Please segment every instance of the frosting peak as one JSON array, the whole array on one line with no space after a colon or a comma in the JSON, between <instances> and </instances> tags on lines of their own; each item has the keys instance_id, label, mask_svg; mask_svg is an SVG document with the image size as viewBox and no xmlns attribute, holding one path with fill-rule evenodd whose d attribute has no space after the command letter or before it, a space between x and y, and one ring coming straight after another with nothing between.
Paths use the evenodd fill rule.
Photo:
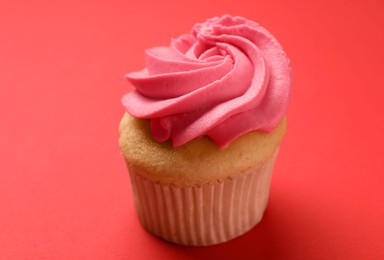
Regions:
<instances>
[{"instance_id":1,"label":"frosting peak","mask_svg":"<svg viewBox=\"0 0 384 260\"><path fill-rule=\"evenodd\" d=\"M179 146L199 136L206 135L215 141L220 147L224 147L239 136L250 131L257 130L269 132L273 130L285 115L290 94L291 82L289 60L277 40L265 29L256 23L237 16L225 15L221 17L215 17L194 26L190 34L186 34L172 40L169 47L158 47L150 49L145 52L146 60L146 68L141 71L127 74L127 79L137 88L123 96L122 101L123 105L131 115L140 118L147 118L151 120L151 131L154 138L159 141L172 140L174 146Z\"/></svg>"}]
</instances>

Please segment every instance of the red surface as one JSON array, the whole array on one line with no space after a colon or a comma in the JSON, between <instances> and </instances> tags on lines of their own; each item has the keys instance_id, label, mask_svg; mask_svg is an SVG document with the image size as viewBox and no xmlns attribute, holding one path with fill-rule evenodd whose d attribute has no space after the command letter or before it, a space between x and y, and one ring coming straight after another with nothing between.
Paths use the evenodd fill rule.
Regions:
<instances>
[{"instance_id":1,"label":"red surface","mask_svg":"<svg viewBox=\"0 0 384 260\"><path fill-rule=\"evenodd\" d=\"M217 3L202 0L188 1L61 1L1 1L0 10L0 259L206 259L235 256L239 259L384 259L384 158L382 149L384 145L384 75L383 70L384 50L384 1L260 1L224 0ZM167 44L170 38L188 31L194 23L222 13L238 14L257 21L266 27L279 39L292 60L294 83L292 100L288 114L289 132L282 146L273 177L269 206L262 223L242 237L221 245L205 248L188 248L171 245L149 235L139 224L133 208L129 178L117 146L119 120L123 113L119 99L130 87L123 77L126 72L139 69L143 66L143 50L149 47Z\"/></svg>"}]
</instances>

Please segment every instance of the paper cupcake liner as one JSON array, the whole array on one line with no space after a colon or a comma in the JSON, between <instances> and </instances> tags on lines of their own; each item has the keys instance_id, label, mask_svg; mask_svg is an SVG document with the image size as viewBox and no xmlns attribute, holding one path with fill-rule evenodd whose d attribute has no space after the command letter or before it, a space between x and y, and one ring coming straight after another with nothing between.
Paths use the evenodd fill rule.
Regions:
<instances>
[{"instance_id":1,"label":"paper cupcake liner","mask_svg":"<svg viewBox=\"0 0 384 260\"><path fill-rule=\"evenodd\" d=\"M193 246L206 246L221 243L242 235L253 227L261 220L267 204L271 177L276 154L261 166L249 170L230 179L225 180L221 183L190 187L179 187L174 185L155 183L143 177L138 170L133 167L129 167L130 174L137 213L141 223L148 231L161 238L177 244Z\"/></svg>"}]
</instances>

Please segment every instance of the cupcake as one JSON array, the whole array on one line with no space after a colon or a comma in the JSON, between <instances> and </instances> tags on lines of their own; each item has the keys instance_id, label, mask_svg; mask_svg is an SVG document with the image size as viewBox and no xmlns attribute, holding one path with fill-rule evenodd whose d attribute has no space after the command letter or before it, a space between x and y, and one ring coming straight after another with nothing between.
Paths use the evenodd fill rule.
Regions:
<instances>
[{"instance_id":1,"label":"cupcake","mask_svg":"<svg viewBox=\"0 0 384 260\"><path fill-rule=\"evenodd\" d=\"M282 140L286 132L287 125L285 116L290 95L291 81L289 60L278 41L265 29L256 23L237 16L224 15L196 24L189 33L172 40L168 47L157 47L145 51L146 68L141 71L127 74L127 78L136 88L122 97L122 103L126 110L120 124L120 147L129 171L137 215L143 227L153 234L163 239L177 244L193 246L205 246L221 243L242 235L260 222L267 205L273 166Z\"/></svg>"}]
</instances>

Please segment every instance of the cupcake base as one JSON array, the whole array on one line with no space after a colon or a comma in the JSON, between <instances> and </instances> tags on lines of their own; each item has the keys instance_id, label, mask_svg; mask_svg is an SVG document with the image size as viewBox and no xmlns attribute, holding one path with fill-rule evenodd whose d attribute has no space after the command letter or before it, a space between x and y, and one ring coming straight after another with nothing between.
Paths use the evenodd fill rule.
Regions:
<instances>
[{"instance_id":1,"label":"cupcake base","mask_svg":"<svg viewBox=\"0 0 384 260\"><path fill-rule=\"evenodd\" d=\"M148 231L163 239L177 244L191 246L207 246L225 242L241 235L253 228L261 220L267 205L272 171L277 152L262 164L248 170L231 178L228 178L221 182L210 183L202 185L180 187L175 185L153 182L144 177L136 167L128 165L136 209L140 222Z\"/></svg>"}]
</instances>

